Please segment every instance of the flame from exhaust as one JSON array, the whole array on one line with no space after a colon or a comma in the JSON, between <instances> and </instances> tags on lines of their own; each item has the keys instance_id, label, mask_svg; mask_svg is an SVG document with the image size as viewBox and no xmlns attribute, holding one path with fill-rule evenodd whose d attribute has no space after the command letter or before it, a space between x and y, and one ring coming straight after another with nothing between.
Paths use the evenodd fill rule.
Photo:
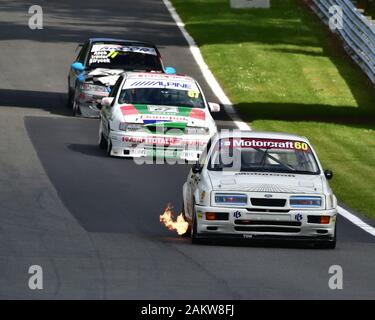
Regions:
<instances>
[{"instance_id":1,"label":"flame from exhaust","mask_svg":"<svg viewBox=\"0 0 375 320\"><path fill-rule=\"evenodd\" d=\"M185 220L182 213L177 217L176 221L174 221L173 212L173 208L169 203L168 205L163 214L164 215L160 215L160 222L164 224L168 229L173 231L174 230L179 234L177 235L182 235L186 233L189 227L189 224Z\"/></svg>"}]
</instances>

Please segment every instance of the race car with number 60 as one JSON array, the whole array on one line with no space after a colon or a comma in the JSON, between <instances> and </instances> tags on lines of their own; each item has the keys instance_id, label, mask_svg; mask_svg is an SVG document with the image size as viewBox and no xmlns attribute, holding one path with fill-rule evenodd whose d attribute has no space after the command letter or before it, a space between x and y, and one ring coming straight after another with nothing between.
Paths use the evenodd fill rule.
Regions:
<instances>
[{"instance_id":1,"label":"race car with number 60","mask_svg":"<svg viewBox=\"0 0 375 320\"><path fill-rule=\"evenodd\" d=\"M99 132L99 146L107 149L108 155L122 157L142 157L175 158L190 161L196 161L209 140L218 131L210 112L220 112L220 105L207 102L198 82L188 76L129 72L121 75L114 87L109 97L102 98L101 118Z\"/></svg>"},{"instance_id":2,"label":"race car with number 60","mask_svg":"<svg viewBox=\"0 0 375 320\"><path fill-rule=\"evenodd\" d=\"M327 181L334 175L328 170L324 171L314 150L306 138L288 134L239 131L222 133L213 138L197 163L193 167L183 188L183 215L191 226L186 235L190 235L194 244L211 238L269 239L311 242L322 248L336 248L336 231L337 201Z\"/></svg>"}]
</instances>

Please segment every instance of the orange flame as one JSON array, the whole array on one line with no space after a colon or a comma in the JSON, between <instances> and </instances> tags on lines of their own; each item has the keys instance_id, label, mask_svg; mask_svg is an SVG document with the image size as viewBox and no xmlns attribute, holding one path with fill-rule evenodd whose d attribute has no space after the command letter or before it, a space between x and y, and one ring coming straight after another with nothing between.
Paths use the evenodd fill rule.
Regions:
<instances>
[{"instance_id":1,"label":"orange flame","mask_svg":"<svg viewBox=\"0 0 375 320\"><path fill-rule=\"evenodd\" d=\"M160 222L164 224L169 230L174 230L180 235L182 235L186 233L189 227L189 224L185 220L182 213L177 217L176 221L174 221L173 212L173 208L169 203L168 205L163 214L164 215L160 215Z\"/></svg>"}]
</instances>

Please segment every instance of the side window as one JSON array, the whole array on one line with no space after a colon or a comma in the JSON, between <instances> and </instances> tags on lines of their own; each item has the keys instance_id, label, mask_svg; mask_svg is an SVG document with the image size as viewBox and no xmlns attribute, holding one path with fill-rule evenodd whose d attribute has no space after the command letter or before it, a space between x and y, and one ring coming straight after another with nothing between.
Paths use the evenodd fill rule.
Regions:
<instances>
[{"instance_id":1,"label":"side window","mask_svg":"<svg viewBox=\"0 0 375 320\"><path fill-rule=\"evenodd\" d=\"M122 77L124 76L120 76L119 78L113 87L109 96L109 97L113 97L114 98L117 96L118 92L119 91L124 78ZM114 100L112 104L112 106L115 102L115 98Z\"/></svg>"},{"instance_id":2,"label":"side window","mask_svg":"<svg viewBox=\"0 0 375 320\"><path fill-rule=\"evenodd\" d=\"M78 56L76 61L81 62L84 66L86 58L88 49L89 48L89 44L87 42L82 48Z\"/></svg>"}]
</instances>

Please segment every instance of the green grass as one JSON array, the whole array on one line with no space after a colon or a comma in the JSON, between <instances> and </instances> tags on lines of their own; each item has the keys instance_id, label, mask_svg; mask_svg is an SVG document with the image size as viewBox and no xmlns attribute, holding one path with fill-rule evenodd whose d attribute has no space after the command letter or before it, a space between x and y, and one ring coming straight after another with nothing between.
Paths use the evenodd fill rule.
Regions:
<instances>
[{"instance_id":1,"label":"green grass","mask_svg":"<svg viewBox=\"0 0 375 320\"><path fill-rule=\"evenodd\" d=\"M171 0L186 24L188 30L199 46L206 61L244 120L251 122L252 127L258 130L266 130L291 132L306 136L312 141L324 166L335 171L335 177L331 184L338 198L347 205L375 219L375 197L371 194L375 188L375 99L374 88L358 67L347 57L336 38L330 34L315 15L310 12L300 0L272 0L272 9L259 9L231 10L227 0Z\"/></svg>"}]
</instances>

